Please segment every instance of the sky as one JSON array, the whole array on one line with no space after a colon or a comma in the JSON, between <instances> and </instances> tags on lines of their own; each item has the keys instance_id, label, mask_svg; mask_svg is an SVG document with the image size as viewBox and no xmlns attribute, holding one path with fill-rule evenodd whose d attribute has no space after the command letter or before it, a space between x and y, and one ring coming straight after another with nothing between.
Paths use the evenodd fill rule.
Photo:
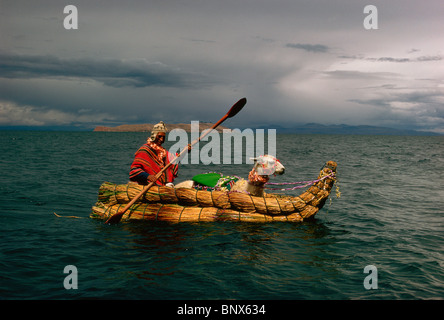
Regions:
<instances>
[{"instance_id":1,"label":"sky","mask_svg":"<svg viewBox=\"0 0 444 320\"><path fill-rule=\"evenodd\" d=\"M336 0L130 0L126 1L102 0L0 0L0 126L61 126L91 129L98 125L113 126L124 124L156 123L161 120L167 123L217 122L235 102L244 97L249 101L242 111L223 125L230 127L291 126L304 123L370 125L444 133L444 0L396 0L386 1ZM66 29L64 22L74 23L70 12L63 13L67 4L77 7L78 29ZM376 10L363 12L366 5L373 5Z\"/></svg>"}]
</instances>

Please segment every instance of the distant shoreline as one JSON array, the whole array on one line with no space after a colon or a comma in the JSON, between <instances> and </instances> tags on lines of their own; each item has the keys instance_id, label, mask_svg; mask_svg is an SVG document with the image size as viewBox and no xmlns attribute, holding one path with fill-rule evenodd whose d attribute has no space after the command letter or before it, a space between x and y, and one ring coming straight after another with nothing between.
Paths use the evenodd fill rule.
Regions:
<instances>
[{"instance_id":1,"label":"distant shoreline","mask_svg":"<svg viewBox=\"0 0 444 320\"><path fill-rule=\"evenodd\" d=\"M386 127L359 125L354 126L342 124L338 125L324 125L316 123L310 123L306 124L297 124L287 127L275 124L254 126L249 129L256 130L260 129L265 130L275 129L277 134L310 134L333 135L381 135L404 136L444 136L444 134L439 132L414 130L412 129L398 129ZM54 132L58 131L65 132L151 132L153 124L126 124L113 127L109 126L97 126L93 129L75 126L0 126L0 131L43 131ZM191 124L181 123L174 124L166 123L168 132L177 128L190 132ZM213 124L206 122L199 122L199 132L211 128ZM218 126L217 131L220 132L225 129L232 130L234 129L223 126ZM245 127L237 128L242 131Z\"/></svg>"},{"instance_id":2,"label":"distant shoreline","mask_svg":"<svg viewBox=\"0 0 444 320\"><path fill-rule=\"evenodd\" d=\"M128 124L116 126L117 127L98 126L92 131L96 132L150 132L155 124L151 124ZM187 132L191 132L191 124L182 123L174 124L168 124L167 122L166 126L168 131L176 129L181 129ZM203 123L199 122L199 129L200 131L211 128L213 124L211 123ZM228 128L223 126L219 126L215 129L219 132L222 132L223 129L231 130Z\"/></svg>"},{"instance_id":3,"label":"distant shoreline","mask_svg":"<svg viewBox=\"0 0 444 320\"><path fill-rule=\"evenodd\" d=\"M271 125L263 127L259 129L276 129L277 133L286 134L328 134L332 135L339 134L372 135L405 135L422 136L426 135L437 136L442 135L438 133L404 129L397 129L384 127L360 125L356 126L344 125L325 125L314 123L308 123L310 124L298 125L287 128L276 125ZM152 129L154 124L126 124L114 127L98 126L92 131L96 132L150 132ZM191 132L191 124L181 123L176 124L166 124L168 131L175 129L182 129L187 132ZM211 128L212 123L199 123L199 130L202 131ZM223 129L231 129L220 125L216 130L221 133ZM258 129L260 127L251 129Z\"/></svg>"}]
</instances>

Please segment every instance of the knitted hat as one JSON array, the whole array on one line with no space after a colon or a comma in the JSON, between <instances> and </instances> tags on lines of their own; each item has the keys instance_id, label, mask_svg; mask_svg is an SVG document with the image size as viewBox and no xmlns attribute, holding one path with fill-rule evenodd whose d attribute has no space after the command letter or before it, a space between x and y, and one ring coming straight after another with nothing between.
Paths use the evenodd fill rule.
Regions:
<instances>
[{"instance_id":1,"label":"knitted hat","mask_svg":"<svg viewBox=\"0 0 444 320\"><path fill-rule=\"evenodd\" d=\"M151 138L150 136L151 141L154 141L156 137L159 132L163 132L166 133L167 131L166 127L163 121L160 121L158 124L154 125L154 126L151 132Z\"/></svg>"}]
</instances>

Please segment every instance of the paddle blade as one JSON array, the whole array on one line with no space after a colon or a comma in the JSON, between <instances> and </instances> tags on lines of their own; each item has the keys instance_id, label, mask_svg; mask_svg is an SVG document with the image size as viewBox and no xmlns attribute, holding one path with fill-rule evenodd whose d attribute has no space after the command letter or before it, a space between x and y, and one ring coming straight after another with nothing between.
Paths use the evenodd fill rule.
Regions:
<instances>
[{"instance_id":1,"label":"paddle blade","mask_svg":"<svg viewBox=\"0 0 444 320\"><path fill-rule=\"evenodd\" d=\"M118 213L116 214L115 214L108 219L105 223L106 224L112 225L117 224L119 223L123 215L124 214Z\"/></svg>"},{"instance_id":2,"label":"paddle blade","mask_svg":"<svg viewBox=\"0 0 444 320\"><path fill-rule=\"evenodd\" d=\"M243 98L241 99L233 105L227 114L227 118L230 118L234 116L246 105L247 101L247 99L245 98Z\"/></svg>"}]
</instances>

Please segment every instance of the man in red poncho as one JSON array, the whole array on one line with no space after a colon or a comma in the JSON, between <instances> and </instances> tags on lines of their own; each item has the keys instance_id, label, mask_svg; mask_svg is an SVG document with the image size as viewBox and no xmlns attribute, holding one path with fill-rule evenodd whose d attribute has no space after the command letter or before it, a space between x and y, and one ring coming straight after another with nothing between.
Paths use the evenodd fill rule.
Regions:
<instances>
[{"instance_id":1,"label":"man in red poncho","mask_svg":"<svg viewBox=\"0 0 444 320\"><path fill-rule=\"evenodd\" d=\"M164 143L167 130L164 123L162 121L154 126L150 136L145 144L139 148L139 149L135 154L135 158L131 166L129 176L130 180L142 185L146 185L155 180L155 175L165 167L173 158L175 157L161 146ZM173 182L178 173L178 165L177 163L170 166L160 177L156 182L157 185L162 186L173 186Z\"/></svg>"}]
</instances>

